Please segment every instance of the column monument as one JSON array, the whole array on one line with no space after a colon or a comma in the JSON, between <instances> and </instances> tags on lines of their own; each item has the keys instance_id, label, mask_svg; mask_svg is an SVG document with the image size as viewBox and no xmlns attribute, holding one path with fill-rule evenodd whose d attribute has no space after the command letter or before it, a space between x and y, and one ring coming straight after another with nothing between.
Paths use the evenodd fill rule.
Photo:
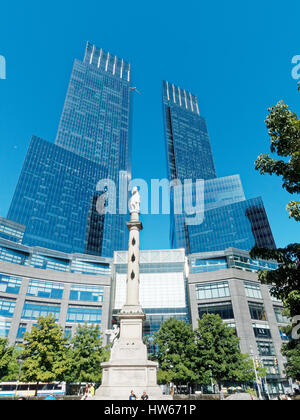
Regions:
<instances>
[{"instance_id":1,"label":"column monument","mask_svg":"<svg viewBox=\"0 0 300 420\"><path fill-rule=\"evenodd\" d=\"M129 231L128 268L127 274L126 301L118 316L120 324L120 335L119 339L115 340L111 350L110 360L102 365L103 370L102 377L102 383L96 392L95 398L106 400L128 400L131 389L139 398L145 390L150 399L166 399L169 397L163 395L161 390L157 383L157 363L147 360L147 348L142 339L142 328L145 315L142 310L139 300L139 287L140 283L139 272L140 259L139 236L139 232L143 229L141 221L139 220L140 206L140 197L137 189L135 186L132 191L132 196L129 201L130 221L126 223Z\"/></svg>"}]
</instances>

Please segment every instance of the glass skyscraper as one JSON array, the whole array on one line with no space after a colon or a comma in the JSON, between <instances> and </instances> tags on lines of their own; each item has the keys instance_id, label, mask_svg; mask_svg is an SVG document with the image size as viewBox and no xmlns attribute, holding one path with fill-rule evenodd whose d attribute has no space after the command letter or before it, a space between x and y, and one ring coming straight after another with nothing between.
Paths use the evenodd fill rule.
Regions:
<instances>
[{"instance_id":1,"label":"glass skyscraper","mask_svg":"<svg viewBox=\"0 0 300 420\"><path fill-rule=\"evenodd\" d=\"M16 189L8 214L9 220L15 220L26 226L23 243L32 246L36 245L68 253L81 252L85 249L88 217L91 198L94 194L95 186L99 179L106 177L107 171L103 166L79 156L54 144L37 137L32 137Z\"/></svg>"},{"instance_id":2,"label":"glass skyscraper","mask_svg":"<svg viewBox=\"0 0 300 420\"><path fill-rule=\"evenodd\" d=\"M119 58L87 42L84 61L75 60L56 138L55 145L33 136L8 214L8 218L25 226L24 243L31 246L36 245L55 249L64 252L82 252L111 258L115 249L125 250L127 245L126 212L119 212L119 201L117 201L116 214L107 213L103 215L97 213L97 198L106 191L97 191L97 185L100 180L107 179L114 181L118 192L121 172L121 182L127 183L131 176L131 133L130 64Z\"/></svg>"},{"instance_id":3,"label":"glass skyscraper","mask_svg":"<svg viewBox=\"0 0 300 420\"><path fill-rule=\"evenodd\" d=\"M209 179L217 177L207 128L205 119L200 116L198 104L196 96L164 80L163 85L163 107L167 157L168 173L169 179L179 179L182 183L184 179L190 179L195 182L198 179Z\"/></svg>"},{"instance_id":4,"label":"glass skyscraper","mask_svg":"<svg viewBox=\"0 0 300 420\"><path fill-rule=\"evenodd\" d=\"M120 170L131 172L131 155L130 132L131 113L130 92L130 64L109 53L102 50L87 42L85 54L83 62L75 60L63 109L56 138L55 144L94 162L100 163L106 167L110 177L117 180L118 174Z\"/></svg>"},{"instance_id":5,"label":"glass skyscraper","mask_svg":"<svg viewBox=\"0 0 300 420\"><path fill-rule=\"evenodd\" d=\"M169 180L178 180L179 184L172 189L171 196L170 240L172 248L185 248L187 253L206 252L216 251L232 247L249 251L255 245L268 248L275 248L275 244L264 207L262 199L258 197L250 200L246 200L239 175L217 178L208 132L205 120L200 114L196 96L164 80L163 85L163 111L168 172ZM180 188L186 179L191 181L193 187L188 191L190 202L195 204L196 196L195 181L204 180L203 220L196 224L189 223L189 216L183 212L178 211L176 205L176 188Z\"/></svg>"}]
</instances>

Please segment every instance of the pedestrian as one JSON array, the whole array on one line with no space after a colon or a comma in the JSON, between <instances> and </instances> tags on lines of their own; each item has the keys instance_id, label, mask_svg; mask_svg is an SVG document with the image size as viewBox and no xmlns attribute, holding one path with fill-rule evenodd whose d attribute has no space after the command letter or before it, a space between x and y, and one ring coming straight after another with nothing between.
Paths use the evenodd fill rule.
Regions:
<instances>
[{"instance_id":1,"label":"pedestrian","mask_svg":"<svg viewBox=\"0 0 300 420\"><path fill-rule=\"evenodd\" d=\"M95 395L95 389L94 384L91 384L90 389L90 393L92 397Z\"/></svg>"},{"instance_id":2,"label":"pedestrian","mask_svg":"<svg viewBox=\"0 0 300 420\"><path fill-rule=\"evenodd\" d=\"M148 400L149 398L146 392L144 391L141 397L141 400Z\"/></svg>"},{"instance_id":3,"label":"pedestrian","mask_svg":"<svg viewBox=\"0 0 300 420\"><path fill-rule=\"evenodd\" d=\"M220 395L220 400L224 400L224 393L221 388Z\"/></svg>"},{"instance_id":4,"label":"pedestrian","mask_svg":"<svg viewBox=\"0 0 300 420\"><path fill-rule=\"evenodd\" d=\"M129 397L129 400L137 400L137 399L136 395L135 395L133 390L132 390Z\"/></svg>"},{"instance_id":5,"label":"pedestrian","mask_svg":"<svg viewBox=\"0 0 300 420\"><path fill-rule=\"evenodd\" d=\"M89 392L89 386L90 385L86 384L84 392L82 397L81 400L87 400Z\"/></svg>"}]
</instances>

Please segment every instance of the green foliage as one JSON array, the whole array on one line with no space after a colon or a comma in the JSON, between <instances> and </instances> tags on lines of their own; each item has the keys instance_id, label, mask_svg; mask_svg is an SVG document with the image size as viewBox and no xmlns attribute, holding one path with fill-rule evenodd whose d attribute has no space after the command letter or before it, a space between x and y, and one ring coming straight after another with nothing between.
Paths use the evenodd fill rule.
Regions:
<instances>
[{"instance_id":1,"label":"green foliage","mask_svg":"<svg viewBox=\"0 0 300 420\"><path fill-rule=\"evenodd\" d=\"M261 282L263 283L272 285L271 294L275 297L283 301L285 306L289 311L291 316L300 314L300 271L299 267L300 255L300 244L297 243L288 245L286 248L279 248L275 250L271 250L263 248L254 247L250 253L251 258L262 258L268 260L272 259L277 261L279 264L279 268L271 271L259 271L258 275Z\"/></svg>"},{"instance_id":2,"label":"green foliage","mask_svg":"<svg viewBox=\"0 0 300 420\"><path fill-rule=\"evenodd\" d=\"M282 186L291 194L300 193L300 121L295 113L292 113L287 105L280 101L276 106L269 109L270 112L266 120L266 124L270 137L271 144L270 148L272 153L276 153L280 157L285 158L277 160L266 154L261 154L255 162L255 167L262 174L274 174L282 177L283 182ZM289 216L296 220L300 220L300 203L296 201L291 201L288 206Z\"/></svg>"},{"instance_id":3,"label":"green foliage","mask_svg":"<svg viewBox=\"0 0 300 420\"><path fill-rule=\"evenodd\" d=\"M284 344L282 347L282 354L286 357L288 362L285 366L285 370L287 377L294 378L292 379L300 381L300 342L291 340L288 344Z\"/></svg>"},{"instance_id":4,"label":"green foliage","mask_svg":"<svg viewBox=\"0 0 300 420\"><path fill-rule=\"evenodd\" d=\"M194 333L191 325L187 324L183 321L173 318L171 318L163 322L159 331L154 334L154 344L158 346L158 351L156 355L159 364L158 381L161 383L165 383L172 382L176 384L191 384L197 382L197 376L193 364L193 353L195 352Z\"/></svg>"},{"instance_id":5,"label":"green foliage","mask_svg":"<svg viewBox=\"0 0 300 420\"><path fill-rule=\"evenodd\" d=\"M255 163L255 167L263 174L275 174L282 177L283 182L282 187L291 194L300 193L300 121L296 114L291 112L286 104L281 101L276 106L269 109L270 112L266 120L266 123L270 137L271 145L271 152L285 159L276 160L266 155L260 155ZM296 243L286 246L288 247L274 250L262 249L255 247L251 250L250 255L253 258L273 259L279 263L279 268L273 271L261 271L258 273L260 282L272 285L271 294L277 298L282 300L289 316L300 315L300 244ZM288 344L284 344L282 348L282 353L287 357L287 363L285 367L287 376L300 379L300 346L299 341L291 340ZM300 203L297 201L292 201L286 206L290 217L297 221L300 221ZM287 327L291 330L292 326Z\"/></svg>"},{"instance_id":6,"label":"green foliage","mask_svg":"<svg viewBox=\"0 0 300 420\"><path fill-rule=\"evenodd\" d=\"M109 357L109 353L108 349L102 347L102 341L99 326L87 325L79 325L77 328L76 333L71 342L70 355L69 353L70 363L70 368L68 376L68 380L71 382L90 382L97 383L101 382L101 376L102 372L101 363L107 361Z\"/></svg>"},{"instance_id":7,"label":"green foliage","mask_svg":"<svg viewBox=\"0 0 300 420\"><path fill-rule=\"evenodd\" d=\"M64 335L62 327L56 324L55 316L50 315L47 317L42 317L38 318L37 325L33 327L30 333L25 333L22 355L24 362L21 377L23 381L41 382L64 381L64 376L68 369L68 348L67 346L68 342Z\"/></svg>"},{"instance_id":8,"label":"green foliage","mask_svg":"<svg viewBox=\"0 0 300 420\"><path fill-rule=\"evenodd\" d=\"M198 321L198 327L195 332L196 336L196 364L199 375L200 383L209 383L209 377L214 378L220 387L223 381L228 380L242 382L246 382L254 379L254 375L252 362L247 355L242 354L239 347L239 343L240 339L235 335L235 330L223 322L219 315L209 314L205 314L202 319Z\"/></svg>"},{"instance_id":9,"label":"green foliage","mask_svg":"<svg viewBox=\"0 0 300 420\"><path fill-rule=\"evenodd\" d=\"M250 396L255 396L253 397L257 398L257 394L256 390L251 388L252 387L248 387L247 389L246 387L246 392L250 394Z\"/></svg>"},{"instance_id":10,"label":"green foliage","mask_svg":"<svg viewBox=\"0 0 300 420\"><path fill-rule=\"evenodd\" d=\"M295 380L300 380L300 339L290 339L287 343L282 345L281 352L286 357L287 361L285 366L285 370L287 377L293 378ZM292 336L292 329L295 325L289 325L282 328L286 335L290 337Z\"/></svg>"},{"instance_id":11,"label":"green foliage","mask_svg":"<svg viewBox=\"0 0 300 420\"><path fill-rule=\"evenodd\" d=\"M247 355L242 354L239 347L239 339L236 335L234 329L225 324L218 315L210 314L206 314L199 322L198 327L194 332L192 326L174 318L168 320L163 323L159 332L155 333L155 337L154 341L158 348L157 357L159 364L158 380L162 383L174 382L176 385L183 384L210 384L211 379L220 385L223 380L231 380L241 382L246 382L255 378L252 362Z\"/></svg>"},{"instance_id":12,"label":"green foliage","mask_svg":"<svg viewBox=\"0 0 300 420\"><path fill-rule=\"evenodd\" d=\"M8 340L5 338L0 338L0 380L5 380L9 374L10 370L10 366L13 360L14 348L8 345Z\"/></svg>"}]
</instances>

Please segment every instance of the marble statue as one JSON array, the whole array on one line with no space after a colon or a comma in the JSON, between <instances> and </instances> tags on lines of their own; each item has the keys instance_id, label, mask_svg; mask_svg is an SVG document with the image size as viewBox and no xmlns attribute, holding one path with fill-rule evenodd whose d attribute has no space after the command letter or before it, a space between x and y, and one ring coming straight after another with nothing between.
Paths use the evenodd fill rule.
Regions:
<instances>
[{"instance_id":1,"label":"marble statue","mask_svg":"<svg viewBox=\"0 0 300 420\"><path fill-rule=\"evenodd\" d=\"M138 191L138 189L135 185L132 190L132 195L129 201L129 209L130 213L137 212L139 213L140 211L140 195Z\"/></svg>"},{"instance_id":2,"label":"marble statue","mask_svg":"<svg viewBox=\"0 0 300 420\"><path fill-rule=\"evenodd\" d=\"M110 329L105 332L105 334L109 337L109 341L110 343L114 343L117 339L120 331L120 329L117 325L113 325L113 329Z\"/></svg>"}]
</instances>

